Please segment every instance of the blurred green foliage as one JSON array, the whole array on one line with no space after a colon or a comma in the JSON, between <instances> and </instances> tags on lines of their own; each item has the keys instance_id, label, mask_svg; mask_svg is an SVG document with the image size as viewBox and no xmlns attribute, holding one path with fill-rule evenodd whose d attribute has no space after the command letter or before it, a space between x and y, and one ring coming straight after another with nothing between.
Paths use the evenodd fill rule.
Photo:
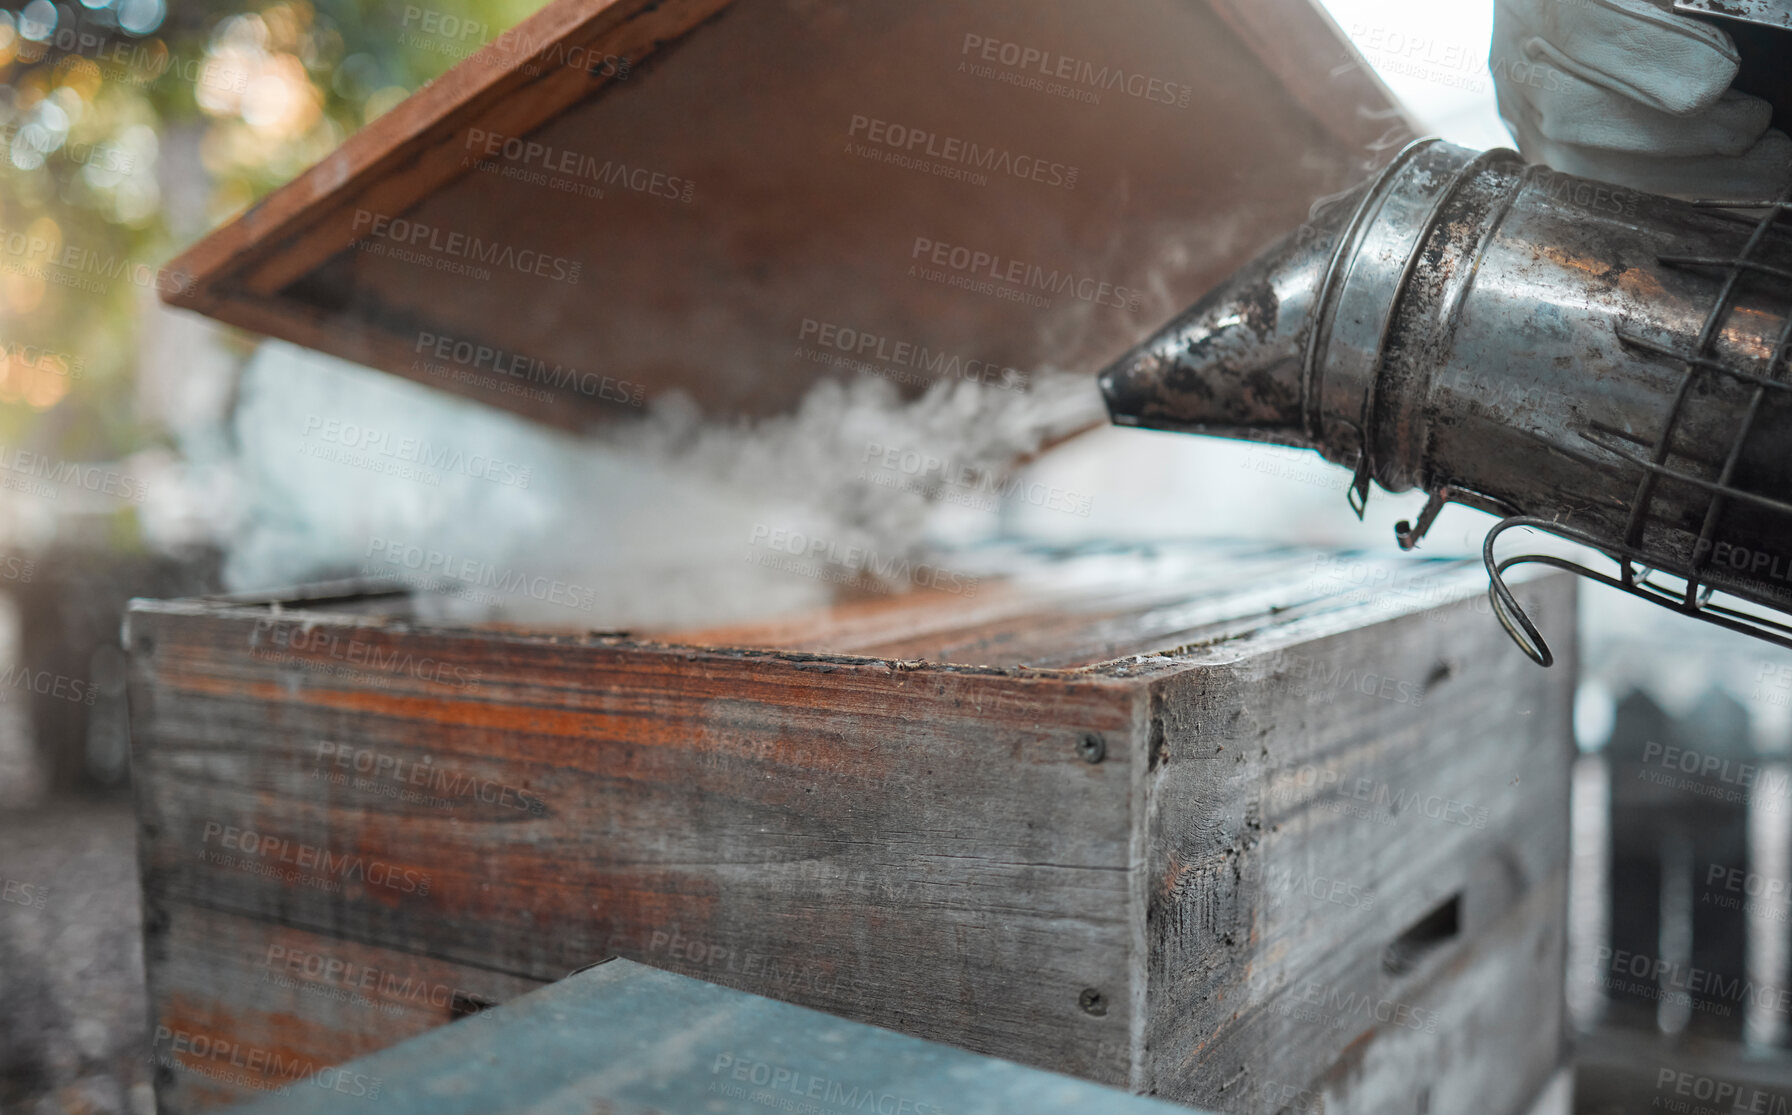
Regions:
<instances>
[{"instance_id":1,"label":"blurred green foliage","mask_svg":"<svg viewBox=\"0 0 1792 1115\"><path fill-rule=\"evenodd\" d=\"M193 0L168 10L164 0L32 0L0 14L0 446L25 446L66 459L104 460L156 443L165 435L140 423L132 407L138 319L158 288L183 279L159 268L180 249L324 156L357 129L539 7L542 0L284 0L226 3Z\"/></svg>"}]
</instances>

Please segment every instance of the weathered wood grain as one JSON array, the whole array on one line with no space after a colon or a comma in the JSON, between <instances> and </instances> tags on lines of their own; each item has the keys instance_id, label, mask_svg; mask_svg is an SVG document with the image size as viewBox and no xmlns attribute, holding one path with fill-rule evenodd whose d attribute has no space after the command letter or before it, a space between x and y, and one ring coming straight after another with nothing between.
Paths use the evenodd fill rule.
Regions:
<instances>
[{"instance_id":1,"label":"weathered wood grain","mask_svg":"<svg viewBox=\"0 0 1792 1115\"><path fill-rule=\"evenodd\" d=\"M1459 604L1441 621L1428 613L1241 657L1160 685L1154 694L1151 793L1148 1046L1157 1051L1148 1085L1160 1095L1215 1103L1237 1113L1296 1111L1522 1111L1564 1053L1563 979L1571 686L1504 653L1504 633ZM1527 586L1540 616L1572 615L1572 586L1559 580ZM1495 1058L1463 1042L1471 1033L1501 1050Z\"/></svg>"},{"instance_id":2,"label":"weathered wood grain","mask_svg":"<svg viewBox=\"0 0 1792 1115\"><path fill-rule=\"evenodd\" d=\"M635 413L636 392L684 391L710 412L782 414L818 379L852 377L857 360L909 392L978 360L1028 377L1044 365L1092 372L1306 216L1312 200L1354 184L1398 146L1402 113L1311 0L1138 0L1107 8L1069 0L917 0L809 5L773 0L560 0L356 134L338 152L172 262L176 304L560 426L598 426ZM426 228L416 250L452 235L562 259L549 276L499 267L487 279L392 254L370 227L375 214ZM490 353L540 360L624 385L592 393L497 373ZM631 59L626 79L565 65L567 50ZM819 343L819 322L885 340L876 352ZM479 367L437 357L427 335L488 349ZM538 144L534 157L487 158L491 137ZM988 168L995 159L1048 166L1051 183ZM956 271L930 261L920 241L964 250ZM898 146L868 140L871 120L903 128ZM994 274L1006 298L949 285L948 277L989 283ZM896 346L925 347L931 360L887 359ZM978 165L940 152L978 144ZM1071 80L1037 74L1039 65L1064 66ZM933 164L981 181L931 174Z\"/></svg>"},{"instance_id":3,"label":"weathered wood grain","mask_svg":"<svg viewBox=\"0 0 1792 1115\"><path fill-rule=\"evenodd\" d=\"M145 611L133 617L133 637L154 641L136 738L147 894L546 980L612 954L639 959L991 1052L1124 1083L1124 1061L1100 1056L1091 1035L1122 1032L1121 1017L1093 1018L1077 1005L1084 987L1127 998L1126 899L1132 694L1109 681L1012 678L986 671L903 671L886 663L561 643L361 629L371 653L409 654L481 671L473 690L452 692L402 673L384 690L363 689L248 656L260 620L246 614L188 625ZM332 759L348 748L411 778L429 762L427 788L454 808L381 797L401 781L376 778L373 791L328 783ZM1114 741L1104 764L1083 762L1077 742L1091 731ZM452 794L456 781L511 794L522 808ZM281 841L271 853L244 831Z\"/></svg>"},{"instance_id":4,"label":"weathered wood grain","mask_svg":"<svg viewBox=\"0 0 1792 1115\"><path fill-rule=\"evenodd\" d=\"M1568 672L1535 670L1486 613L1479 567L1403 563L1426 578L1368 599L1310 573L1314 556L1232 554L1196 578L1178 564L1055 559L971 608L943 609L917 596L914 616L882 602L816 616L811 650L643 642L616 636L432 628L324 598L301 611L243 601L138 602L129 621L136 772L154 1009L248 1044L332 1059L440 1018L423 1008L356 1034L356 1014L322 994L254 986L271 948L340 943L339 956L416 957L493 999L615 955L997 1056L1231 1111L1240 1083L1273 1079L1336 1096L1327 1110L1364 1110L1413 1081L1396 1067L1462 1031L1498 1035L1506 1079L1479 1089L1507 1112L1542 1085L1559 1047L1560 953L1543 933L1560 907ZM1393 788L1411 815L1340 812L1344 779ZM215 1081L179 1070L161 1091L168 1110L192 1110L220 1097ZM1517 586L1533 615L1572 616L1565 578ZM1455 921L1427 931L1384 977L1385 948L1452 898ZM1320 1000L1370 1006L1355 1028L1294 1010L1316 983ZM201 945L212 924L240 956L205 971ZM1414 1010L1437 1023L1419 1039L1408 1033ZM1375 1017L1383 1002L1403 1007L1401 1022ZM766 641L804 646L797 626Z\"/></svg>"},{"instance_id":5,"label":"weathered wood grain","mask_svg":"<svg viewBox=\"0 0 1792 1115\"><path fill-rule=\"evenodd\" d=\"M390 949L161 898L147 910L151 996L158 1006L149 1054L158 1066L158 1084L190 1106L211 1106L292 1084L326 1066L335 1065L535 989L541 982L404 950Z\"/></svg>"}]
</instances>

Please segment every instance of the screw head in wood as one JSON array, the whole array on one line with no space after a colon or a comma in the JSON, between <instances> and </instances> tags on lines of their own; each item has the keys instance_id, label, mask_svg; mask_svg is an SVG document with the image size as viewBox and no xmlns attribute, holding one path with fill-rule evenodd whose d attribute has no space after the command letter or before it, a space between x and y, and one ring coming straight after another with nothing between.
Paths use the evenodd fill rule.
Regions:
<instances>
[{"instance_id":1,"label":"screw head in wood","mask_svg":"<svg viewBox=\"0 0 1792 1115\"><path fill-rule=\"evenodd\" d=\"M1083 734L1077 744L1078 755L1087 762L1093 764L1102 762L1105 757L1106 749L1105 740L1100 734L1091 732Z\"/></svg>"},{"instance_id":2,"label":"screw head in wood","mask_svg":"<svg viewBox=\"0 0 1792 1115\"><path fill-rule=\"evenodd\" d=\"M1107 1003L1105 997L1098 989L1086 988L1081 993L1079 997L1079 1007L1086 1013L1095 1017L1101 1017L1107 1014Z\"/></svg>"}]
</instances>

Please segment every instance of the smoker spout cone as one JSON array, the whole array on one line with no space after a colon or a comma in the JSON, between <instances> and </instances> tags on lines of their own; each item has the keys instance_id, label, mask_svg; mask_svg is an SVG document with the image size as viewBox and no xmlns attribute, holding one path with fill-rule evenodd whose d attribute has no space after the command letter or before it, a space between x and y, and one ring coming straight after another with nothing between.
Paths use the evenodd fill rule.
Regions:
<instances>
[{"instance_id":1,"label":"smoker spout cone","mask_svg":"<svg viewBox=\"0 0 1792 1115\"><path fill-rule=\"evenodd\" d=\"M1370 184L1328 205L1316 218L1248 264L1172 322L1103 372L1099 381L1114 424L1240 438L1314 448L1303 423L1303 369L1315 311L1333 254Z\"/></svg>"}]
</instances>

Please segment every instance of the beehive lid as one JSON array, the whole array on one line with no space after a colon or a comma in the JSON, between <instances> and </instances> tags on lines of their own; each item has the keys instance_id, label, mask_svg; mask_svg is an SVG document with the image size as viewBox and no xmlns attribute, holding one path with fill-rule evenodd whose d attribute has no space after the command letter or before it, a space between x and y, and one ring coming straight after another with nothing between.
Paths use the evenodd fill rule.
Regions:
<instances>
[{"instance_id":1,"label":"beehive lid","mask_svg":"<svg viewBox=\"0 0 1792 1115\"><path fill-rule=\"evenodd\" d=\"M661 392L680 388L712 415L786 412L818 378L877 374L914 393L937 378L968 378L1018 388L1042 366L1092 373L1307 214L1311 203L1360 179L1407 135L1406 121L1313 0L987 0L971 8L955 0L557 0L352 137L334 154L197 244L170 266L184 278L171 303L565 427L581 430L629 415Z\"/></svg>"}]
</instances>

